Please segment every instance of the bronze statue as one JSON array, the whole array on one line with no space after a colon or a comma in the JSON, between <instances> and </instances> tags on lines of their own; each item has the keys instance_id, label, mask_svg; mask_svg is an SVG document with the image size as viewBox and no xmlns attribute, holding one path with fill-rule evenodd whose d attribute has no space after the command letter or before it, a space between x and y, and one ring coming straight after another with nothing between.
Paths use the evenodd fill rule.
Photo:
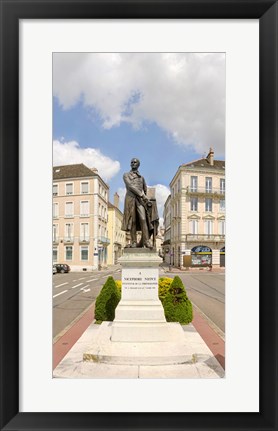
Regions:
<instances>
[{"instance_id":1,"label":"bronze statue","mask_svg":"<svg viewBox=\"0 0 278 431\"><path fill-rule=\"evenodd\" d=\"M136 158L131 159L131 171L124 174L123 178L126 186L126 192L124 208L124 213L122 225L122 230L130 232L131 238L131 247L146 247L151 249L154 248L159 220L156 203L155 199L149 200L147 196L147 186L144 177L142 177L138 171L141 162ZM137 241L136 237L137 231L141 231L142 235L140 241L137 245ZM153 234L153 242L149 239Z\"/></svg>"}]
</instances>

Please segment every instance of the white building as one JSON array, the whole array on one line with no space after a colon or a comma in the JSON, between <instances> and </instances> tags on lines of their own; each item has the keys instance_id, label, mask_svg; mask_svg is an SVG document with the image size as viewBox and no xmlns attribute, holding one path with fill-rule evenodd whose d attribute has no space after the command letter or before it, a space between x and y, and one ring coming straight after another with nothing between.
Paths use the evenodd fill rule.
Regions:
<instances>
[{"instance_id":1,"label":"white building","mask_svg":"<svg viewBox=\"0 0 278 431\"><path fill-rule=\"evenodd\" d=\"M164 214L165 232L170 231L170 250L171 264L176 267L212 264L214 268L223 265L223 259L220 263L220 253L224 255L225 245L225 161L219 160L214 160L214 154L211 148L207 157L184 164L179 167L170 184L171 191L170 206L170 215L169 212L169 203L167 199ZM192 258L184 258L189 255ZM171 224L169 229L169 219ZM165 238L164 245L166 240L166 233Z\"/></svg>"}]
</instances>

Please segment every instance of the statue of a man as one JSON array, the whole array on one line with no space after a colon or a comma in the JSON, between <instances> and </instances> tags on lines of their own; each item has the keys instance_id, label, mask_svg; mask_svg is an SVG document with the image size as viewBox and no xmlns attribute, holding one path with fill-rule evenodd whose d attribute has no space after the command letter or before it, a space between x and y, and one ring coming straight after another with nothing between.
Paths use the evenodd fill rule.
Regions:
<instances>
[{"instance_id":1,"label":"statue of a man","mask_svg":"<svg viewBox=\"0 0 278 431\"><path fill-rule=\"evenodd\" d=\"M124 208L124 213L122 225L122 230L130 232L131 238L131 247L142 247L153 248L153 244L150 240L150 235L153 230L153 225L152 225L148 209L152 206L152 204L147 197L147 188L145 180L140 174L138 170L141 162L136 158L131 159L131 171L124 174L123 178L126 186L126 192ZM142 235L140 243L137 245L136 231L141 231Z\"/></svg>"}]
</instances>

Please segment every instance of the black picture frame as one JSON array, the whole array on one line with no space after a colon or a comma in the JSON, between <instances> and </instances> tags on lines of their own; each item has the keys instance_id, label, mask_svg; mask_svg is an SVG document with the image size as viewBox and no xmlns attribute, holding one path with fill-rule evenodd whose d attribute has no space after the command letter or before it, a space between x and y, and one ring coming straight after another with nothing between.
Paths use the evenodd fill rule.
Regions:
<instances>
[{"instance_id":1,"label":"black picture frame","mask_svg":"<svg viewBox=\"0 0 278 431\"><path fill-rule=\"evenodd\" d=\"M272 0L152 0L143 2L138 0L98 0L35 0L1 0L1 144L0 148L1 174L1 235L0 240L1 262L1 298L0 305L1 327L1 430L127 430L231 430L277 430L277 320L277 171L277 64L277 25L278 9L277 2ZM259 39L260 57L260 233L260 408L259 413L108 413L19 413L19 221L19 26L19 19L33 19L138 18L259 19L260 33ZM188 396L186 392L176 396Z\"/></svg>"}]
</instances>

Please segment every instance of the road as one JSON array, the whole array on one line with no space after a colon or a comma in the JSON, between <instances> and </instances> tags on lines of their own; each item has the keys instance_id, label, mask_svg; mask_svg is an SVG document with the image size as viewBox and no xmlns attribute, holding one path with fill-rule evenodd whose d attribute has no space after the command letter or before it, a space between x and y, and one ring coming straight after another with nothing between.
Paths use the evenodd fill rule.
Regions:
<instances>
[{"instance_id":1,"label":"road","mask_svg":"<svg viewBox=\"0 0 278 431\"><path fill-rule=\"evenodd\" d=\"M187 274L182 273L176 274L167 273L165 276L173 278L177 274L182 280L189 298L193 304L212 324L216 328L214 328L224 339L225 329L225 274L205 271Z\"/></svg>"},{"instance_id":2,"label":"road","mask_svg":"<svg viewBox=\"0 0 278 431\"><path fill-rule=\"evenodd\" d=\"M71 272L67 274L54 274L53 279L53 338L58 339L79 315L92 304L96 298L108 276L111 275L116 279L120 279L121 275L121 271L119 267L113 267L112 269L96 272ZM225 327L225 275L209 272L184 274L186 273L165 273L162 268L159 275L173 278L176 275L180 276L186 289L189 298L193 304L209 321L217 332L224 337Z\"/></svg>"},{"instance_id":3,"label":"road","mask_svg":"<svg viewBox=\"0 0 278 431\"><path fill-rule=\"evenodd\" d=\"M53 338L54 338L63 331L85 310L89 307L96 298L108 276L111 275L116 279L120 279L120 268L114 268L116 269L97 272L72 272L65 274L56 273L53 277L53 330Z\"/></svg>"}]
</instances>

